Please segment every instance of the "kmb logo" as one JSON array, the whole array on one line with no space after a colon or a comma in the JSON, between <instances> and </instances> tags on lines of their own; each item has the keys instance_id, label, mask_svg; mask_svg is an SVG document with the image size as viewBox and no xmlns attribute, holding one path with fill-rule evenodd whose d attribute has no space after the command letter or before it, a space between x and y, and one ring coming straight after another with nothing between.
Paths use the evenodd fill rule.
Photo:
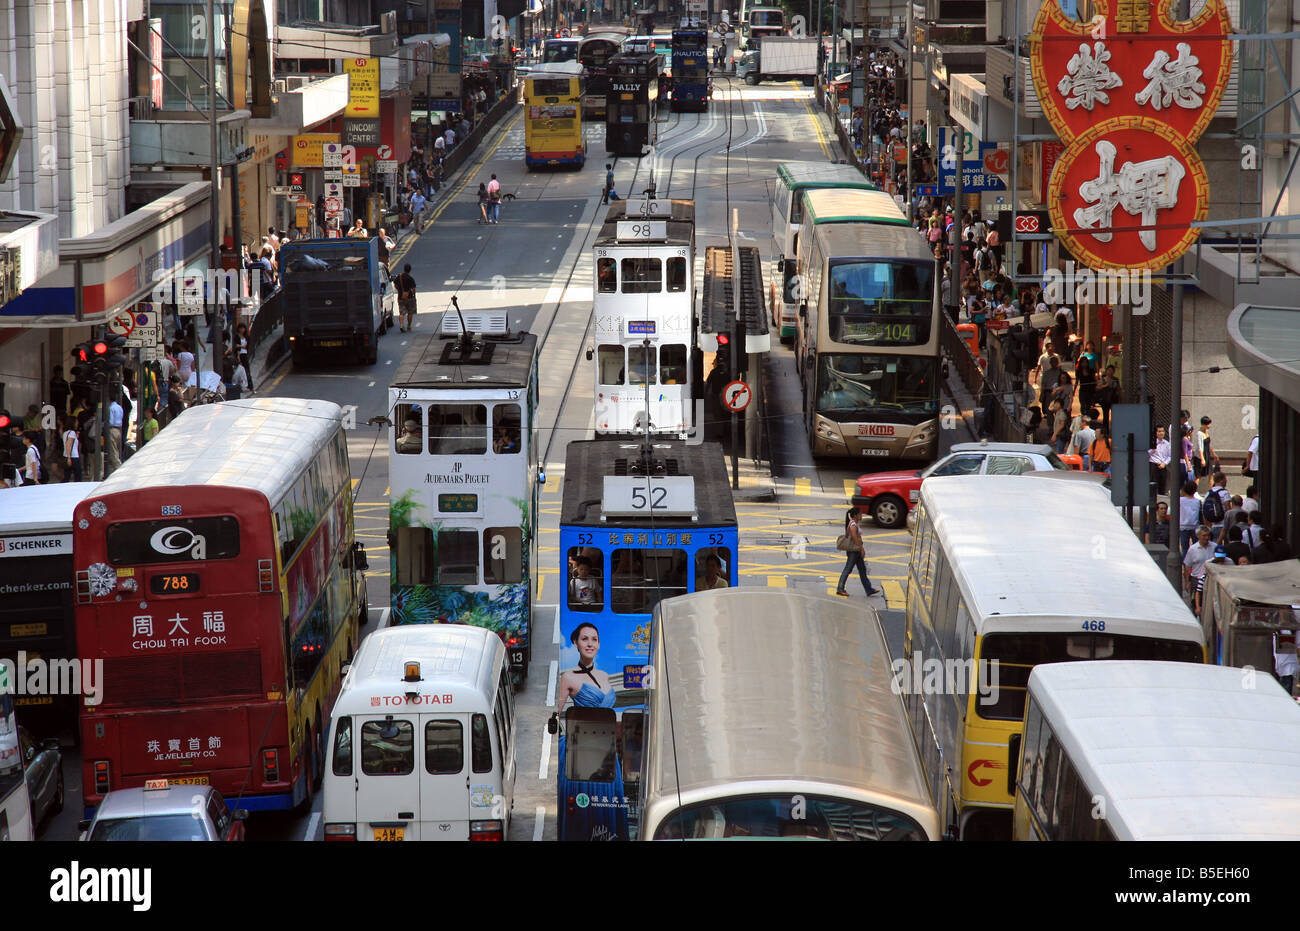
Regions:
<instances>
[{"instance_id":1,"label":"kmb logo","mask_svg":"<svg viewBox=\"0 0 1300 931\"><path fill-rule=\"evenodd\" d=\"M895 436L895 429L893 425L871 424L859 426L859 435L883 437L891 437Z\"/></svg>"}]
</instances>

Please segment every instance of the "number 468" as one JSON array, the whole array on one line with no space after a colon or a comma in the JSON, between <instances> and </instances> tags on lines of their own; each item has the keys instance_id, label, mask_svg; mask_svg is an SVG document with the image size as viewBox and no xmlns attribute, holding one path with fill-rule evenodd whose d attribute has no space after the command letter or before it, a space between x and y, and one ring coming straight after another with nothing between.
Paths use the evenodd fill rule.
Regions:
<instances>
[{"instance_id":1,"label":"number 468","mask_svg":"<svg viewBox=\"0 0 1300 931\"><path fill-rule=\"evenodd\" d=\"M1105 621L1101 620L1090 620L1084 622L1081 626L1081 630L1088 631L1099 632L1105 630Z\"/></svg>"}]
</instances>

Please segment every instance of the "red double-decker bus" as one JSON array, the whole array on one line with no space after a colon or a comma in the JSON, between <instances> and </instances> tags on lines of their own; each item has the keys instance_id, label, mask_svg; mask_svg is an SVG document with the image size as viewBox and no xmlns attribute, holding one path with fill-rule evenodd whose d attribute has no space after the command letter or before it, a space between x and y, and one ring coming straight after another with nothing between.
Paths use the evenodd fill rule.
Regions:
<instances>
[{"instance_id":1,"label":"red double-decker bus","mask_svg":"<svg viewBox=\"0 0 1300 931\"><path fill-rule=\"evenodd\" d=\"M340 670L355 649L366 609L364 553L354 539L350 474L340 406L325 401L267 398L195 407L186 411L78 505L74 513L77 640L80 656L104 660L102 702L81 708L84 803L89 813L109 790L143 785L147 778L214 785L235 806L251 810L284 809L308 803L323 774L323 734L340 681Z\"/></svg>"}]
</instances>

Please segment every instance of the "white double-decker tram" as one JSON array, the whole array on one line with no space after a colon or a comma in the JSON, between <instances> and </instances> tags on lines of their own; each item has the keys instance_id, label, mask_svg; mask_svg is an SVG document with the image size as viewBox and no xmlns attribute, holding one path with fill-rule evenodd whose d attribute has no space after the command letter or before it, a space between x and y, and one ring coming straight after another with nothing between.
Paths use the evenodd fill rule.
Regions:
<instances>
[{"instance_id":1,"label":"white double-decker tram","mask_svg":"<svg viewBox=\"0 0 1300 931\"><path fill-rule=\"evenodd\" d=\"M693 428L693 393L699 376L695 363L696 328L694 306L694 202L689 200L658 200L650 196L640 200L622 200L612 203L594 247L596 288L593 297L594 344L587 355L595 360L595 429L598 434L644 433L648 427L650 433L684 434Z\"/></svg>"}]
</instances>

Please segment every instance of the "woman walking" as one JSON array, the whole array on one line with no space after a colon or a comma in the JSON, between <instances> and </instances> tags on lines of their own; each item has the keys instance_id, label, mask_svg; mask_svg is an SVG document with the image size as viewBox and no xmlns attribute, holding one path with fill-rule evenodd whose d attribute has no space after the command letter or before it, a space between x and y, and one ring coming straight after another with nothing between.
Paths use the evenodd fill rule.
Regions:
<instances>
[{"instance_id":1,"label":"woman walking","mask_svg":"<svg viewBox=\"0 0 1300 931\"><path fill-rule=\"evenodd\" d=\"M846 561L836 591L837 595L847 597L846 585L850 572L856 567L865 591L868 597L878 594L880 590L872 586L868 576L864 555L864 549L859 522L861 511L856 505L848 510L845 517L844 542L842 547L846 552Z\"/></svg>"},{"instance_id":2,"label":"woman walking","mask_svg":"<svg viewBox=\"0 0 1300 931\"><path fill-rule=\"evenodd\" d=\"M480 182L477 194L480 214L479 222L485 224L489 222L489 216L488 212L489 206L489 198L486 183Z\"/></svg>"}]
</instances>

